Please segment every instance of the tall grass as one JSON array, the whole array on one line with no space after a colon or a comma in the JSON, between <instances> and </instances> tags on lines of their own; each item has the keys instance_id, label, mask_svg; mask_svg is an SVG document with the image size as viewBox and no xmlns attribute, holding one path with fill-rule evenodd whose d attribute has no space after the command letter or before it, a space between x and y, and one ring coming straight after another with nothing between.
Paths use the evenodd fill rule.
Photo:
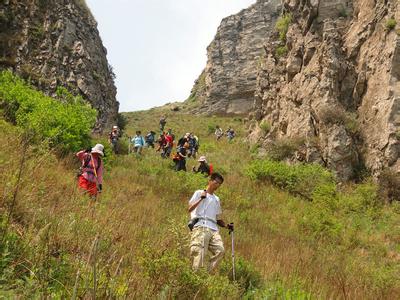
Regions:
<instances>
[{"instance_id":1,"label":"tall grass","mask_svg":"<svg viewBox=\"0 0 400 300\"><path fill-rule=\"evenodd\" d=\"M107 161L103 191L97 203L92 203L77 190L73 172L73 158L59 161L45 149L29 148L15 209L9 229L3 232L0 261L0 295L6 297L33 297L71 298L73 293L82 298L91 296L95 285L98 298L236 299L240 298L307 299L319 298L358 299L395 299L400 291L399 276L400 268L399 245L400 235L399 204L386 206L379 201L375 184L368 182L354 186L336 187L328 174L321 170L320 179L312 172L295 172L285 165L277 162L269 175L271 179L268 183L261 178L255 180L247 175L249 167L256 163L259 174L267 172L261 162L254 162L244 141L245 128L240 122L228 118L195 116L153 109L149 111L124 114L128 122L126 130L128 136L136 130L147 131L157 129L160 114L167 114L167 128L172 127L177 138L189 130L200 137L200 153L205 154L216 170L223 170L225 181L216 194L220 195L225 220L236 223L235 232L238 282L231 282L230 237L223 229L222 233L227 253L218 275L212 276L201 272L197 274L190 272L187 202L194 190L203 188L207 181L204 177L173 170L171 161L162 159L153 149L145 149L142 157L123 155L111 158ZM0 136L0 192L3 196L0 208L3 216L7 213L9 200L15 186L16 174L15 166L20 161L21 147L18 129L2 121L1 130L6 133ZM215 141L213 135L208 134L209 124L218 124L224 129L232 125L238 135L231 144L225 140ZM279 175L282 183L287 178L299 178L300 187L308 192L312 201L306 201L301 195L287 192L288 187L296 188L295 184L274 186L274 179ZM188 171L197 162L192 159L188 159ZM309 186L303 176L312 174ZM294 177L283 177L292 172ZM97 247L92 251L97 237Z\"/></svg>"}]
</instances>

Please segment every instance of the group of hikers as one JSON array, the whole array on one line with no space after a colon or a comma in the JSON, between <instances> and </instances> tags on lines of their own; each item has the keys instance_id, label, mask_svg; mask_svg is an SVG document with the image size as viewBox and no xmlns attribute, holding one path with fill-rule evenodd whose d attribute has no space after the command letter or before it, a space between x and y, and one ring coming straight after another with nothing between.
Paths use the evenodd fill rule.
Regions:
<instances>
[{"instance_id":1,"label":"group of hikers","mask_svg":"<svg viewBox=\"0 0 400 300\"><path fill-rule=\"evenodd\" d=\"M227 228L232 237L232 250L233 248L233 223L226 224L221 217L222 212L219 197L214 193L225 180L222 175L213 171L213 165L207 162L206 156L202 155L198 160L198 167L194 166L192 171L209 177L206 189L195 191L188 203L188 211L191 217L188 226L191 232L190 253L193 260L193 271L203 267L207 249L211 252L208 267L209 272L213 272L223 257L225 251L222 239L217 227ZM78 176L78 186L93 199L95 200L102 189L104 166L102 159L104 155L104 146L97 143L94 147L79 151L76 155L81 164ZM171 155L175 138L170 128L164 133L164 128L166 124L166 117L162 116L159 123L160 135L156 142L155 138L156 132L150 131L144 138L140 131L136 131L136 135L130 139L130 146L132 143L134 153L141 155L143 147L155 148L155 142L159 143L156 152L161 152L161 157L168 159ZM190 157L195 158L199 149L199 138L192 133L188 132L177 141L176 152L172 157L176 171L186 170L186 159ZM113 126L109 136L109 142L113 152L118 153L118 139L122 136L118 126ZM215 135L218 141L224 134L223 130L216 125ZM229 128L226 132L227 140L232 140L235 135L233 129Z\"/></svg>"}]
</instances>

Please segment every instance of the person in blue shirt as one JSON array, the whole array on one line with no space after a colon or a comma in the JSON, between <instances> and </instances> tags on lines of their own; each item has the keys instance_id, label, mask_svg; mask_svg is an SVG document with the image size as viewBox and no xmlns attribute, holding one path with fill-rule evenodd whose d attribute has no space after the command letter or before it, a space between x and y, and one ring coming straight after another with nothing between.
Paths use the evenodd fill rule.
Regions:
<instances>
[{"instance_id":1,"label":"person in blue shirt","mask_svg":"<svg viewBox=\"0 0 400 300\"><path fill-rule=\"evenodd\" d=\"M139 155L142 153L142 150L145 144L145 141L142 135L141 136L141 131L136 131L136 135L133 137L131 141L134 146L134 152Z\"/></svg>"}]
</instances>

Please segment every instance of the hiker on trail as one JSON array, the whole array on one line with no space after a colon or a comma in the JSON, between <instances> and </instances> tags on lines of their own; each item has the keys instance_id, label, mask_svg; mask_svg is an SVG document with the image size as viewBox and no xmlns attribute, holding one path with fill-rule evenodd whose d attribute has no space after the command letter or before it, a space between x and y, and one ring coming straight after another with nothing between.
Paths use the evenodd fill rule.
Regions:
<instances>
[{"instance_id":1,"label":"hiker on trail","mask_svg":"<svg viewBox=\"0 0 400 300\"><path fill-rule=\"evenodd\" d=\"M155 139L155 134L157 134L153 131L151 131L146 135L145 140L147 146L150 147L154 148L156 146L154 145Z\"/></svg>"},{"instance_id":2,"label":"hiker on trail","mask_svg":"<svg viewBox=\"0 0 400 300\"><path fill-rule=\"evenodd\" d=\"M141 131L136 131L136 135L133 137L131 141L134 146L134 152L139 155L142 153L142 150L145 144L145 141L141 134Z\"/></svg>"},{"instance_id":3,"label":"hiker on trail","mask_svg":"<svg viewBox=\"0 0 400 300\"><path fill-rule=\"evenodd\" d=\"M194 165L192 171L196 173L200 173L206 175L206 176L210 176L213 172L213 167L211 163L208 163L205 156L200 156L200 157L198 160L199 164L197 168L197 170L195 166Z\"/></svg>"},{"instance_id":4,"label":"hiker on trail","mask_svg":"<svg viewBox=\"0 0 400 300\"><path fill-rule=\"evenodd\" d=\"M166 123L166 118L165 116L161 116L160 121L159 119L159 124L160 132L163 132L164 130L164 128L167 122Z\"/></svg>"},{"instance_id":5,"label":"hiker on trail","mask_svg":"<svg viewBox=\"0 0 400 300\"><path fill-rule=\"evenodd\" d=\"M196 156L196 146L197 142L192 133L190 133L188 137L189 149L188 157L192 157L195 158Z\"/></svg>"},{"instance_id":6,"label":"hiker on trail","mask_svg":"<svg viewBox=\"0 0 400 300\"><path fill-rule=\"evenodd\" d=\"M163 158L167 158L170 157L172 151L174 139L172 133L169 131L168 131L165 137L165 145L163 149L164 150L161 155Z\"/></svg>"},{"instance_id":7,"label":"hiker on trail","mask_svg":"<svg viewBox=\"0 0 400 300\"><path fill-rule=\"evenodd\" d=\"M216 126L215 135L217 140L219 140L224 134L223 130L218 125Z\"/></svg>"},{"instance_id":8,"label":"hiker on trail","mask_svg":"<svg viewBox=\"0 0 400 300\"><path fill-rule=\"evenodd\" d=\"M193 259L193 270L197 271L200 267L204 267L204 257L205 259L207 248L211 253L211 255L208 270L210 272L214 271L222 259L225 252L222 239L219 233L217 225L233 231L233 224L226 224L221 218L221 212L220 199L214 193L224 181L223 177L218 173L213 173L210 178L206 190L197 190L193 195L189 202L189 206L188 210L191 215L191 219L188 226L192 231L191 235L190 250L190 254Z\"/></svg>"},{"instance_id":9,"label":"hiker on trail","mask_svg":"<svg viewBox=\"0 0 400 300\"><path fill-rule=\"evenodd\" d=\"M98 193L102 191L103 171L103 163L100 156L104 156L104 146L101 144L96 144L93 148L79 151L76 155L81 162L81 166L80 171L78 177L78 186L95 199Z\"/></svg>"},{"instance_id":10,"label":"hiker on trail","mask_svg":"<svg viewBox=\"0 0 400 300\"><path fill-rule=\"evenodd\" d=\"M174 158L176 171L178 171L182 170L186 172L186 160L188 152L189 144L186 142L179 150Z\"/></svg>"},{"instance_id":11,"label":"hiker on trail","mask_svg":"<svg viewBox=\"0 0 400 300\"><path fill-rule=\"evenodd\" d=\"M235 133L233 129L232 129L230 126L226 132L226 134L228 141L230 141L235 137Z\"/></svg>"},{"instance_id":12,"label":"hiker on trail","mask_svg":"<svg viewBox=\"0 0 400 300\"><path fill-rule=\"evenodd\" d=\"M166 144L166 140L165 137L166 135L164 131L159 137L157 141L158 145L159 145L157 149L156 148L156 152L161 151L162 154L164 152L164 148Z\"/></svg>"},{"instance_id":13,"label":"hiker on trail","mask_svg":"<svg viewBox=\"0 0 400 300\"><path fill-rule=\"evenodd\" d=\"M118 140L120 136L120 132L118 126L116 126L116 125L112 127L112 131L109 133L109 137L108 140L111 146L113 152L117 154L118 152Z\"/></svg>"},{"instance_id":14,"label":"hiker on trail","mask_svg":"<svg viewBox=\"0 0 400 300\"><path fill-rule=\"evenodd\" d=\"M186 142L189 142L189 139L190 133L185 133L185 135L180 138L177 143L177 149L181 148Z\"/></svg>"}]
</instances>

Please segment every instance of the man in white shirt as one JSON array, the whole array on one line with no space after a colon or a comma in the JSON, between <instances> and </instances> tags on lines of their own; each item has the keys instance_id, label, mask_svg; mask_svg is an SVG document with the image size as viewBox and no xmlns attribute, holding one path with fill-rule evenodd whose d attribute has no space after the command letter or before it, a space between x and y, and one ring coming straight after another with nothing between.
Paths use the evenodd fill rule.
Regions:
<instances>
[{"instance_id":1,"label":"man in white shirt","mask_svg":"<svg viewBox=\"0 0 400 300\"><path fill-rule=\"evenodd\" d=\"M190 252L193 259L193 268L195 271L204 266L204 260L207 248L211 253L210 262L208 270L211 272L216 268L223 257L224 253L224 249L223 242L218 230L218 225L233 230L233 224L226 225L220 217L221 213L222 213L219 198L214 193L224 181L223 177L218 173L213 173L210 179L206 190L197 190L193 195L189 202L189 208L188 210L191 215L191 220L188 225L192 231L190 247Z\"/></svg>"}]
</instances>

